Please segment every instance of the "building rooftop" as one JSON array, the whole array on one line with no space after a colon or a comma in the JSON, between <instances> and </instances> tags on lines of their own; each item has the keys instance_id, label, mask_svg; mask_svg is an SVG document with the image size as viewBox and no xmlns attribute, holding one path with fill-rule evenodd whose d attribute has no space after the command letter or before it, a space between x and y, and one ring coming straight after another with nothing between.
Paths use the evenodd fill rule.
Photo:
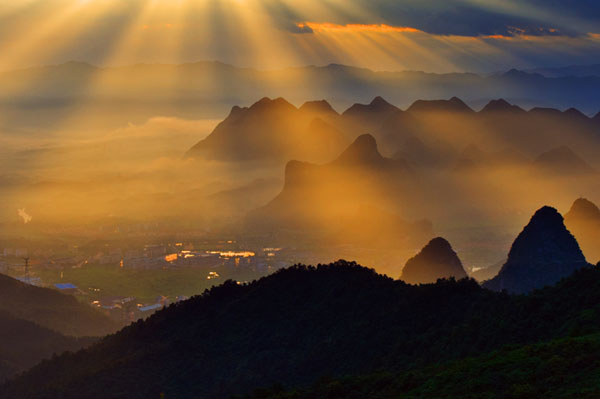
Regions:
<instances>
[{"instance_id":1,"label":"building rooftop","mask_svg":"<svg viewBox=\"0 0 600 399\"><path fill-rule=\"evenodd\" d=\"M154 304L152 305L144 306L139 308L139 309L141 312L145 312L162 308L164 306L161 304Z\"/></svg>"},{"instance_id":2,"label":"building rooftop","mask_svg":"<svg viewBox=\"0 0 600 399\"><path fill-rule=\"evenodd\" d=\"M54 285L56 286L55 287L60 290L66 290L77 289L78 287L73 284L69 283L58 283Z\"/></svg>"}]
</instances>

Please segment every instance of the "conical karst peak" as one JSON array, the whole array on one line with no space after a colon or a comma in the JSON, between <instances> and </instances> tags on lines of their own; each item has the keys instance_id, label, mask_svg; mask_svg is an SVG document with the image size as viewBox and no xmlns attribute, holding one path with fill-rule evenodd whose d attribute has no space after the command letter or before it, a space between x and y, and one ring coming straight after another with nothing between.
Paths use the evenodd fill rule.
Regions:
<instances>
[{"instance_id":1,"label":"conical karst peak","mask_svg":"<svg viewBox=\"0 0 600 399\"><path fill-rule=\"evenodd\" d=\"M453 277L458 279L468 277L460 260L450 244L447 240L441 237L437 237L432 240L414 257L408 260L403 270L401 279L408 283L415 284L433 283L442 278L448 278Z\"/></svg>"},{"instance_id":2,"label":"conical karst peak","mask_svg":"<svg viewBox=\"0 0 600 399\"><path fill-rule=\"evenodd\" d=\"M334 163L337 164L350 164L365 163L378 162L384 159L378 150L376 139L371 134L363 134L356 139L338 158Z\"/></svg>"},{"instance_id":3,"label":"conical karst peak","mask_svg":"<svg viewBox=\"0 0 600 399\"><path fill-rule=\"evenodd\" d=\"M485 284L487 288L498 290L506 289L510 292L523 293L552 284L569 275L579 268L584 267L587 263L577 241L565 226L562 215L554 208L546 206L536 212L514 242L509 253L508 260L496 277Z\"/></svg>"},{"instance_id":4,"label":"conical karst peak","mask_svg":"<svg viewBox=\"0 0 600 399\"><path fill-rule=\"evenodd\" d=\"M565 219L573 218L577 219L600 220L600 209L592 202L587 199L583 198L578 198L573 204L570 209L568 213L565 215Z\"/></svg>"}]
</instances>

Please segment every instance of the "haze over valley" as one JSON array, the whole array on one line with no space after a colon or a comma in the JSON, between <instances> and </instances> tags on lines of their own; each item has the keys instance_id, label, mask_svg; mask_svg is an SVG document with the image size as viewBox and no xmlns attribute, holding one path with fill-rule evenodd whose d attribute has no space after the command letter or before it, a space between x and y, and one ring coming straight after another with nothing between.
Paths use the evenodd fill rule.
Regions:
<instances>
[{"instance_id":1,"label":"haze over valley","mask_svg":"<svg viewBox=\"0 0 600 399\"><path fill-rule=\"evenodd\" d=\"M74 398L238 399L381 398L597 399L600 395L600 33L600 6L593 1L470 1L419 2L407 0L142 0L20 0L0 5L0 276L0 399Z\"/></svg>"}]
</instances>

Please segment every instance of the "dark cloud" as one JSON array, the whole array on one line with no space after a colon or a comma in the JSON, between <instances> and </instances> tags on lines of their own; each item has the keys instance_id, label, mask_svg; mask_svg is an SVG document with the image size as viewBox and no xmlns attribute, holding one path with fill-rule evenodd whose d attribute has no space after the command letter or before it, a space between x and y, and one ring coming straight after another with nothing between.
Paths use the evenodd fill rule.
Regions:
<instances>
[{"instance_id":1,"label":"dark cloud","mask_svg":"<svg viewBox=\"0 0 600 399\"><path fill-rule=\"evenodd\" d=\"M600 0L524 0L518 1L512 0L481 2L462 0L429 1L411 0L348 0L350 4L357 6L367 11L364 15L355 15L351 16L347 13L341 13L336 8L333 19L325 21L322 16L315 15L312 22L330 22L340 24L356 23L365 24L383 23L396 26L409 26L432 34L445 35L477 36L498 35L512 35L523 34L541 36L545 35L580 36L600 29ZM296 16L289 13L280 13L279 17L284 19L295 18L294 22L304 22ZM288 24L289 30L295 32L298 28L296 24Z\"/></svg>"},{"instance_id":2,"label":"dark cloud","mask_svg":"<svg viewBox=\"0 0 600 399\"><path fill-rule=\"evenodd\" d=\"M312 28L306 25L302 24L291 24L291 26L289 26L287 30L288 30L293 33L300 34L309 34L314 32Z\"/></svg>"}]
</instances>

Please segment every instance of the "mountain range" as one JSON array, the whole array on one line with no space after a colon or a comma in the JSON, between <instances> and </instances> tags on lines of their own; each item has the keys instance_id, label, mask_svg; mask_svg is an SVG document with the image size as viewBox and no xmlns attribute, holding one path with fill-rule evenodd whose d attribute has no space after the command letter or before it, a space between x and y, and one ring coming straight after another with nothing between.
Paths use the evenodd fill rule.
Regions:
<instances>
[{"instance_id":1,"label":"mountain range","mask_svg":"<svg viewBox=\"0 0 600 399\"><path fill-rule=\"evenodd\" d=\"M177 65L144 64L107 68L100 68L85 63L71 62L65 64L7 71L0 74L0 85L3 89L0 102L8 116L2 127L13 128L59 126L65 115L76 110L87 111L87 124L120 126L129 122L138 123L157 115L166 115L188 118L214 117L225 114L232 105L250 102L257 98L283 96L295 103L302 103L309 98L322 97L341 108L350 106L353 100L367 101L380 95L405 108L417 98L432 99L457 96L479 107L491 100L501 97L528 107L541 106L565 109L574 106L589 114L596 114L600 109L600 103L596 94L600 88L600 78L597 74L553 72L544 76L536 71L530 72L515 70L485 76L471 73L436 74L416 71L394 72L375 71L343 65L309 66L266 71L237 67L217 62L201 62Z\"/></svg>"},{"instance_id":2,"label":"mountain range","mask_svg":"<svg viewBox=\"0 0 600 399\"><path fill-rule=\"evenodd\" d=\"M487 155L479 165L525 163L535 159L536 168L551 172L560 167L563 174L583 174L595 171L584 159L595 159L595 153L600 147L600 124L573 108L563 112L549 108L536 108L526 111L501 99L491 101L477 113L456 96L448 100L418 100L405 110L401 110L379 96L367 104L355 104L339 115L326 100L309 102L298 108L281 98L273 100L265 98L246 108L234 107L229 115L209 136L198 143L187 152L187 157L234 162L282 162L293 159L322 163L331 160L359 135L369 133L378 141L385 156L406 160L413 166L438 167L450 168L465 159L465 149L477 148L480 156Z\"/></svg>"}]
</instances>

